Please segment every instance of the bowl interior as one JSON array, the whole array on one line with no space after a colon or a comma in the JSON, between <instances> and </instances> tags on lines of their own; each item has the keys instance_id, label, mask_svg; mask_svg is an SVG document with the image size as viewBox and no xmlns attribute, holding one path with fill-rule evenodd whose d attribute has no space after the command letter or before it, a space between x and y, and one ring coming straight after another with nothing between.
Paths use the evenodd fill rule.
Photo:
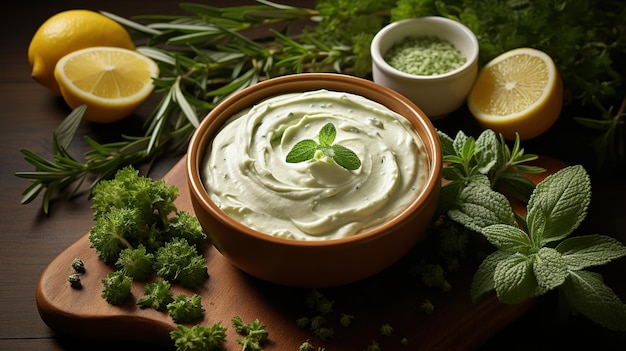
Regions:
<instances>
[{"instance_id":1,"label":"bowl interior","mask_svg":"<svg viewBox=\"0 0 626 351\"><path fill-rule=\"evenodd\" d=\"M227 226L231 228L265 240L287 245L315 246L334 245L359 240L366 240L368 236L372 236L399 222L406 220L418 208L425 202L425 194L432 192L433 188L439 186L440 170L442 162L438 137L432 124L422 111L412 102L405 97L388 88L382 86L368 80L345 75L326 73L307 73L273 78L256 84L230 97L210 112L197 129L189 144L187 169L190 187L201 203L202 207ZM428 154L429 174L423 191L405 211L388 223L368 232L346 238L317 241L308 241L280 238L261 233L237 222L222 211L212 202L204 188L201 175L201 168L205 156L214 136L228 119L237 113L256 104L264 99L283 94L310 91L319 89L342 91L357 94L378 102L403 116L407 116L425 145Z\"/></svg>"},{"instance_id":2,"label":"bowl interior","mask_svg":"<svg viewBox=\"0 0 626 351\"><path fill-rule=\"evenodd\" d=\"M449 42L453 45L466 56L467 60L462 66L454 70L444 74L428 76L417 76L426 79L453 75L466 69L478 60L478 43L474 34L466 27L460 23L446 18L435 16L424 17L404 20L392 23L384 28L377 34L372 42L372 57L381 68L403 76L416 77L416 75L409 74L398 70L389 65L384 59L386 52L395 44L401 41L407 37L422 36L435 36L441 39Z\"/></svg>"}]
</instances>

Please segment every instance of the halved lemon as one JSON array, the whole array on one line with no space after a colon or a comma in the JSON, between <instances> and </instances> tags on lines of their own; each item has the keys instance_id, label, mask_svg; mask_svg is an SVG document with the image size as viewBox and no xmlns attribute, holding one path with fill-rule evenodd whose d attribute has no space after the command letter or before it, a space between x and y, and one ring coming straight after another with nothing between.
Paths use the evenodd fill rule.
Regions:
<instances>
[{"instance_id":1,"label":"halved lemon","mask_svg":"<svg viewBox=\"0 0 626 351\"><path fill-rule=\"evenodd\" d=\"M60 95L60 90L54 76L54 68L59 59L65 55L79 49L96 46L108 46L135 49L135 45L126 29L115 21L97 12L83 9L74 9L60 12L47 19L38 29L32 38L28 48L28 60L32 68L32 77L38 82Z\"/></svg>"},{"instance_id":2,"label":"halved lemon","mask_svg":"<svg viewBox=\"0 0 626 351\"><path fill-rule=\"evenodd\" d=\"M563 87L560 75L551 57L544 52L533 48L518 48L506 52L498 56L484 66L481 70L467 100L470 112L483 127L502 134L507 140L514 140L517 132L523 141L539 136L548 130L557 120L563 104Z\"/></svg>"},{"instance_id":3,"label":"halved lemon","mask_svg":"<svg viewBox=\"0 0 626 351\"><path fill-rule=\"evenodd\" d=\"M91 47L72 52L62 57L56 65L54 73L64 99L69 106L73 109L83 104L88 105L83 118L90 121L102 123L108 123L120 120L132 114L148 97L154 88L151 80L159 75L159 70L157 64L149 58L133 50L114 47Z\"/></svg>"}]
</instances>

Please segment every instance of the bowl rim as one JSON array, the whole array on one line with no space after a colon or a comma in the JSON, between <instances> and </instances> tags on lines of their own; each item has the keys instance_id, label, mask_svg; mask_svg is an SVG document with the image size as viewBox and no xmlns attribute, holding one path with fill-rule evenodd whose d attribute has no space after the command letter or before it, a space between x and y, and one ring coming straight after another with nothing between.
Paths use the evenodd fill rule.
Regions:
<instances>
[{"instance_id":1,"label":"bowl rim","mask_svg":"<svg viewBox=\"0 0 626 351\"><path fill-rule=\"evenodd\" d=\"M388 231L390 227L400 224L411 218L413 213L427 205L427 194L432 193L436 187L440 187L441 168L443 163L440 142L435 128L423 111L407 98L391 89L369 80L359 77L336 73L305 73L301 74L293 74L271 78L245 88L229 96L208 113L196 129L189 142L186 160L186 170L189 187L196 199L205 210L209 211L211 216L232 230L237 230L257 239L280 245L303 247L335 247L373 240ZM401 212L385 223L370 230L352 236L327 240L303 240L291 239L273 236L254 229L238 222L220 209L210 198L202 181L200 166L204 159L204 153L200 146L204 145L208 147L213 137L205 132L217 122L216 133L221 129L226 119L225 116L219 123L214 120L230 109L232 105L244 96L261 94L263 90L274 85L292 85L296 86L300 83L318 82L315 87L308 89L290 89L291 93L324 89L324 84L331 81L337 84L342 83L359 84L375 95L385 95L401 103L402 107L414 112L418 123L426 131L425 136L419 135L424 144L430 144L433 152L428 152L428 175L423 188L418 196ZM262 99L287 93L283 91L276 94L263 95ZM232 112L230 116L250 105ZM361 95L352 91L346 90L346 92ZM328 91L338 91L329 87ZM382 104L375 99L365 97Z\"/></svg>"},{"instance_id":2,"label":"bowl rim","mask_svg":"<svg viewBox=\"0 0 626 351\"><path fill-rule=\"evenodd\" d=\"M422 16L424 17L409 18L393 22L387 25L377 32L372 41L370 47L370 52L373 63L377 65L380 70L384 71L388 74L395 75L407 79L414 79L433 80L451 77L459 74L465 71L478 62L479 46L478 41L474 33L465 25L457 21L441 16ZM403 27L423 23L428 23L430 22L458 29L466 35L474 49L463 65L455 69L442 74L428 75L419 75L407 73L391 66L384 58L380 50L381 44L389 33Z\"/></svg>"}]
</instances>

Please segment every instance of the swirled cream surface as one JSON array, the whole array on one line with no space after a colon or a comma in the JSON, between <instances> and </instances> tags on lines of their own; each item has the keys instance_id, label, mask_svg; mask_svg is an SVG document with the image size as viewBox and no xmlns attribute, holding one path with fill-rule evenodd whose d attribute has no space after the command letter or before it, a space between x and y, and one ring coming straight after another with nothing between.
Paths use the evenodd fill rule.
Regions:
<instances>
[{"instance_id":1,"label":"swirled cream surface","mask_svg":"<svg viewBox=\"0 0 626 351\"><path fill-rule=\"evenodd\" d=\"M385 223L404 210L422 192L428 172L427 157L423 143L406 119L380 104L355 94L323 90L282 95L265 100L232 118L216 135L205 157L203 168L203 182L212 200L220 209L243 224L268 235L301 240L329 240L356 235ZM330 158L319 154L311 160L298 163L286 163L286 156L296 143L304 139L316 140L320 129L329 122L334 124L337 133L333 144L345 146L355 152L361 160L361 167L352 171L341 167Z\"/></svg>"}]
</instances>

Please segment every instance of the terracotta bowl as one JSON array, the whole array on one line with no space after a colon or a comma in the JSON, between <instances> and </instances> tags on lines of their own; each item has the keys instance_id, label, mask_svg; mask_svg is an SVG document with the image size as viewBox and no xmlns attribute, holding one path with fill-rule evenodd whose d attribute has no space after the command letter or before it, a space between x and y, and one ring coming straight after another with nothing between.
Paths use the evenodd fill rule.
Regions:
<instances>
[{"instance_id":1,"label":"terracotta bowl","mask_svg":"<svg viewBox=\"0 0 626 351\"><path fill-rule=\"evenodd\" d=\"M442 160L440 145L436 132L428 117L410 100L390 89L367 80L345 75L325 73L307 73L274 78L258 83L231 96L211 111L201 123L190 142L187 157L187 177L194 211L205 232L216 249L232 264L250 275L275 284L297 287L319 288L342 285L361 280L384 270L402 257L416 244L431 221L437 204L440 188ZM205 155L214 137L229 118L239 112L265 99L282 94L302 92L319 89L352 93L378 102L408 119L424 143L428 156L428 175L424 189L406 209L387 223L370 231L345 238L321 241L308 241L275 237L259 232L239 223L221 210L210 198L203 184L201 170Z\"/></svg>"}]
</instances>

